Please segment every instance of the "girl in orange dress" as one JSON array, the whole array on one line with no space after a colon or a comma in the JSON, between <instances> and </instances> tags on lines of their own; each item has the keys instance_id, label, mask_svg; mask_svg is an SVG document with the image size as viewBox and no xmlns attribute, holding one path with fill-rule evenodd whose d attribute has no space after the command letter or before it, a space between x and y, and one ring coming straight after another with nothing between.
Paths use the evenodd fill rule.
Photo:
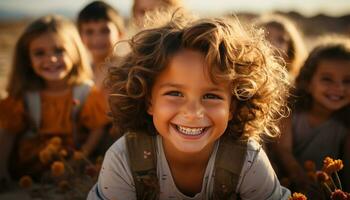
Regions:
<instances>
[{"instance_id":1,"label":"girl in orange dress","mask_svg":"<svg viewBox=\"0 0 350 200\"><path fill-rule=\"evenodd\" d=\"M81 151L86 156L90 155L94 150L100 139L103 127L108 123L106 112L107 106L101 99L104 95L92 85L91 79L92 74L84 48L78 33L73 23L59 16L48 15L40 18L30 24L22 34L16 44L11 76L7 88L8 97L0 101L0 177L6 180L10 178L8 171L14 172L12 176L30 175L39 177L45 167L40 163L38 154L47 144L50 139L57 136L61 138L63 145L67 148ZM13 162L9 165L10 154Z\"/></svg>"}]
</instances>

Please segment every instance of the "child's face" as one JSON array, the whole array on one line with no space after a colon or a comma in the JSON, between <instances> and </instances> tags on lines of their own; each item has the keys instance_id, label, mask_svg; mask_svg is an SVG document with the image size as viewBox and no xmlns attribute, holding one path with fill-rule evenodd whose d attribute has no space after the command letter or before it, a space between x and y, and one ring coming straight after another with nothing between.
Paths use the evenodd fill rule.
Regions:
<instances>
[{"instance_id":1,"label":"child's face","mask_svg":"<svg viewBox=\"0 0 350 200\"><path fill-rule=\"evenodd\" d=\"M45 33L37 37L32 40L29 45L29 55L33 69L35 73L46 81L55 81L62 80L67 77L67 76L71 71L73 67L73 62L67 53L65 49L65 44L56 34L52 33Z\"/></svg>"},{"instance_id":2,"label":"child's face","mask_svg":"<svg viewBox=\"0 0 350 200\"><path fill-rule=\"evenodd\" d=\"M175 55L170 61L170 63L157 78L152 89L152 96L150 100L150 105L148 109L148 113L153 116L153 122L157 130L162 137L166 149L170 149L175 152L196 153L212 147L215 141L223 134L232 115L230 111L231 99L231 89L229 81L220 81L220 83L213 83L207 75L204 59L203 55L197 52L188 50L184 50Z\"/></svg>"},{"instance_id":3,"label":"child's face","mask_svg":"<svg viewBox=\"0 0 350 200\"><path fill-rule=\"evenodd\" d=\"M284 54L281 55L285 58L283 59L287 59L287 53L288 53L290 37L289 36L285 31L280 28L271 25L266 27L267 34L267 38L270 43L280 51Z\"/></svg>"},{"instance_id":4,"label":"child's face","mask_svg":"<svg viewBox=\"0 0 350 200\"><path fill-rule=\"evenodd\" d=\"M314 102L313 107L320 108L329 112L332 112L340 109L350 103L350 61L342 60L322 60L318 65L316 70L310 82L309 89L310 93L313 98Z\"/></svg>"},{"instance_id":5,"label":"child's face","mask_svg":"<svg viewBox=\"0 0 350 200\"><path fill-rule=\"evenodd\" d=\"M102 20L92 21L82 23L80 29L80 33L82 40L84 44L90 52L95 62L103 61L107 57L111 50L113 46L120 38L118 29L115 24L110 21Z\"/></svg>"}]
</instances>

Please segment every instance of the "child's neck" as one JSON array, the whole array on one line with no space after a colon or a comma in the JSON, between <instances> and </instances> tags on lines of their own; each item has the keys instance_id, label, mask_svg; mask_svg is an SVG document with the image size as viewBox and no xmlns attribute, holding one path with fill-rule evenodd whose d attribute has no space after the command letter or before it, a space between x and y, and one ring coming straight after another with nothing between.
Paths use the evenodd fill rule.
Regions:
<instances>
[{"instance_id":1,"label":"child's neck","mask_svg":"<svg viewBox=\"0 0 350 200\"><path fill-rule=\"evenodd\" d=\"M59 80L61 81L46 81L45 84L45 89L42 91L46 94L53 95L58 95L65 94L68 90L69 92L70 88L67 82L68 81L63 81Z\"/></svg>"},{"instance_id":2,"label":"child's neck","mask_svg":"<svg viewBox=\"0 0 350 200\"><path fill-rule=\"evenodd\" d=\"M171 173L175 184L178 189L184 194L188 196L193 196L201 191L204 177L207 165L211 154L214 148L214 144L206 148L200 152L194 153L190 153L182 152L174 150L176 148L169 144L163 144L164 148L164 152L166 156Z\"/></svg>"}]
</instances>

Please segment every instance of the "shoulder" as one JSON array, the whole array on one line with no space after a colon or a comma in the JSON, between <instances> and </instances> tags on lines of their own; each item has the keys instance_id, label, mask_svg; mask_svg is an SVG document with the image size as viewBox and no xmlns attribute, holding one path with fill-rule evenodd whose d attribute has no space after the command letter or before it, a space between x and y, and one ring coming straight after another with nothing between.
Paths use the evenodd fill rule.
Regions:
<instances>
[{"instance_id":1,"label":"shoulder","mask_svg":"<svg viewBox=\"0 0 350 200\"><path fill-rule=\"evenodd\" d=\"M256 140L250 139L247 144L247 154L240 176L239 184L238 185L237 190L241 195L243 199L286 199L289 191L281 187L273 169L265 152L261 146Z\"/></svg>"}]
</instances>

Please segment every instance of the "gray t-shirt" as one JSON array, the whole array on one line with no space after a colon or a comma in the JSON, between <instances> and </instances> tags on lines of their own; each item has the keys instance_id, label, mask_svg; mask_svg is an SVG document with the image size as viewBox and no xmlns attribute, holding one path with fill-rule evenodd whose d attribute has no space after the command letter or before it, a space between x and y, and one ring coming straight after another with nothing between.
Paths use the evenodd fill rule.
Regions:
<instances>
[{"instance_id":1,"label":"gray t-shirt","mask_svg":"<svg viewBox=\"0 0 350 200\"><path fill-rule=\"evenodd\" d=\"M248 145L246 158L244 163L236 190L240 195L243 200L247 199L252 200L287 200L290 195L290 191L281 186L275 174L265 153L259 144L253 140L249 140ZM106 199L121 200L136 200L136 196L133 178L129 165L128 154L126 144L125 137L122 137L112 145L106 154L97 184L91 190L88 196L88 200ZM214 180L213 175L214 163L219 143L217 142L209 160L205 173L201 192L196 194L194 197L189 197L180 192L177 188L172 177L163 149L161 136L157 135L157 174L159 178L160 188L160 200L208 200L212 199L213 186Z\"/></svg>"}]
</instances>

